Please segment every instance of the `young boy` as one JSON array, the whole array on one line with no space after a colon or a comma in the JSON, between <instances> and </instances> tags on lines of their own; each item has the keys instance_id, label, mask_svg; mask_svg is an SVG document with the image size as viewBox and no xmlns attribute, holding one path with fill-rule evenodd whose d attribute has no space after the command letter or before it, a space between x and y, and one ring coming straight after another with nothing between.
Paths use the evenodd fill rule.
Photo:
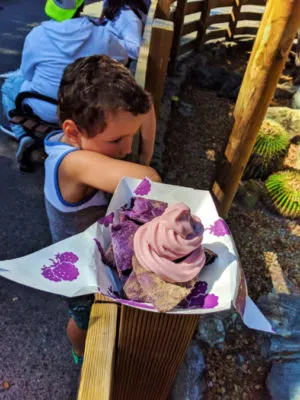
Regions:
<instances>
[{"instance_id":1,"label":"young boy","mask_svg":"<svg viewBox=\"0 0 300 400\"><path fill-rule=\"evenodd\" d=\"M45 184L44 188L46 208L53 240L55 242L83 231L105 214L109 195L114 192L122 176L138 178L148 177L152 180L159 182L161 177L150 167L128 162L122 159L131 152L133 138L142 124L145 116L152 107L150 96L137 84L129 71L121 64L104 55L79 59L65 69L59 90L58 103L58 118L63 131L51 133L45 140L45 149L48 155L45 164ZM68 300L70 318L67 328L67 334L72 344L75 362L81 363L84 350L86 332L93 296L82 296ZM142 144L147 147L147 138Z\"/></svg>"}]
</instances>

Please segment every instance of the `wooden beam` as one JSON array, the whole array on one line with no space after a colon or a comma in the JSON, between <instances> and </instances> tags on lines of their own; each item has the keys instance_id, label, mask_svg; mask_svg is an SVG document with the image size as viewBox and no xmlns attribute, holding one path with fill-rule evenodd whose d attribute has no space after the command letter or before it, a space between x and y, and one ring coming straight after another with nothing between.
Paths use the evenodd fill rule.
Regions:
<instances>
[{"instance_id":1,"label":"wooden beam","mask_svg":"<svg viewBox=\"0 0 300 400\"><path fill-rule=\"evenodd\" d=\"M112 396L112 392L115 349L117 330L118 305L105 297L99 295L98 300L111 302L111 304L104 304L96 303L92 306L85 348L84 361L81 374L79 390L77 400L111 400Z\"/></svg>"},{"instance_id":2,"label":"wooden beam","mask_svg":"<svg viewBox=\"0 0 300 400\"><path fill-rule=\"evenodd\" d=\"M294 0L284 1L280 0L268 0L265 12L259 28L237 101L234 113L235 122L225 151L223 163L219 166L214 184L212 189L220 215L225 217L230 207L247 163L251 154L258 132L274 93L297 31L300 26L300 0Z\"/></svg>"},{"instance_id":3,"label":"wooden beam","mask_svg":"<svg viewBox=\"0 0 300 400\"><path fill-rule=\"evenodd\" d=\"M152 35L149 52L145 88L147 90L152 94L154 106L157 119L159 116L160 106L164 88L164 84L168 66L171 47L172 43L174 26L173 22L159 19L155 19L152 26Z\"/></svg>"},{"instance_id":4,"label":"wooden beam","mask_svg":"<svg viewBox=\"0 0 300 400\"><path fill-rule=\"evenodd\" d=\"M183 25L182 32L182 36L186 35L187 34L191 33L198 30L199 22L200 21L193 21L188 23L187 23Z\"/></svg>"},{"instance_id":5,"label":"wooden beam","mask_svg":"<svg viewBox=\"0 0 300 400\"><path fill-rule=\"evenodd\" d=\"M204 41L205 42L209 41L210 40L222 38L226 38L227 34L227 29L220 29L216 30L208 31L205 36Z\"/></svg>"},{"instance_id":6,"label":"wooden beam","mask_svg":"<svg viewBox=\"0 0 300 400\"><path fill-rule=\"evenodd\" d=\"M250 5L265 6L267 1L268 0L245 0L244 3L244 5Z\"/></svg>"},{"instance_id":7,"label":"wooden beam","mask_svg":"<svg viewBox=\"0 0 300 400\"><path fill-rule=\"evenodd\" d=\"M139 55L136 68L135 77L136 81L141 87L145 88L146 81L146 77L148 61L149 54L152 30L152 26L158 3L158 0L152 0L150 8L147 15L147 18L144 30L142 44L140 48ZM140 134L135 134L132 147L132 152L129 157L129 161L138 162L140 146Z\"/></svg>"},{"instance_id":8,"label":"wooden beam","mask_svg":"<svg viewBox=\"0 0 300 400\"><path fill-rule=\"evenodd\" d=\"M188 15L198 13L203 11L204 7L204 1L192 1L194 2L190 2L186 3L185 10L185 15Z\"/></svg>"},{"instance_id":9,"label":"wooden beam","mask_svg":"<svg viewBox=\"0 0 300 400\"><path fill-rule=\"evenodd\" d=\"M300 30L299 28L297 35L297 39L296 52L296 56L295 60L296 66L300 67Z\"/></svg>"},{"instance_id":10,"label":"wooden beam","mask_svg":"<svg viewBox=\"0 0 300 400\"><path fill-rule=\"evenodd\" d=\"M233 0L211 0L211 9L216 8L224 7L228 7L232 6L233 2Z\"/></svg>"},{"instance_id":11,"label":"wooden beam","mask_svg":"<svg viewBox=\"0 0 300 400\"><path fill-rule=\"evenodd\" d=\"M250 26L244 26L240 27L237 27L235 30L235 35L256 35L258 30L258 27Z\"/></svg>"},{"instance_id":12,"label":"wooden beam","mask_svg":"<svg viewBox=\"0 0 300 400\"><path fill-rule=\"evenodd\" d=\"M210 15L208 19L208 26L210 26L216 24L226 23L230 21L231 15L229 14L221 14L217 15Z\"/></svg>"},{"instance_id":13,"label":"wooden beam","mask_svg":"<svg viewBox=\"0 0 300 400\"><path fill-rule=\"evenodd\" d=\"M180 46L180 55L183 55L190 51L195 50L196 44L196 38L192 40L186 42Z\"/></svg>"},{"instance_id":14,"label":"wooden beam","mask_svg":"<svg viewBox=\"0 0 300 400\"><path fill-rule=\"evenodd\" d=\"M177 5L174 16L174 33L171 51L171 57L169 66L169 70L170 74L174 74L176 67L177 60L179 49L180 44L180 40L182 33L182 28L184 23L185 9L187 1L188 0L178 0Z\"/></svg>"},{"instance_id":15,"label":"wooden beam","mask_svg":"<svg viewBox=\"0 0 300 400\"><path fill-rule=\"evenodd\" d=\"M170 7L173 1L174 0L158 0L158 5L156 9L155 16L155 18L163 19L165 20L169 20L170 18Z\"/></svg>"},{"instance_id":16,"label":"wooden beam","mask_svg":"<svg viewBox=\"0 0 300 400\"><path fill-rule=\"evenodd\" d=\"M243 5L243 0L234 0L233 3L230 21L229 22L228 36L227 39L229 40L233 40L237 24L238 23L242 5Z\"/></svg>"},{"instance_id":17,"label":"wooden beam","mask_svg":"<svg viewBox=\"0 0 300 400\"><path fill-rule=\"evenodd\" d=\"M256 21L260 21L262 19L263 13L255 12L240 12L239 19L239 21L246 20Z\"/></svg>"},{"instance_id":18,"label":"wooden beam","mask_svg":"<svg viewBox=\"0 0 300 400\"><path fill-rule=\"evenodd\" d=\"M203 47L203 46L205 39L206 30L208 26L209 17L210 15L210 11L212 7L211 5L213 1L214 0L206 0L201 16L199 23L199 27L196 40L196 51L199 52Z\"/></svg>"},{"instance_id":19,"label":"wooden beam","mask_svg":"<svg viewBox=\"0 0 300 400\"><path fill-rule=\"evenodd\" d=\"M118 351L113 396L113 400L166 400L170 390L178 368L182 360L199 321L199 315L174 315L145 311L122 306L120 324L118 343Z\"/></svg>"}]
</instances>

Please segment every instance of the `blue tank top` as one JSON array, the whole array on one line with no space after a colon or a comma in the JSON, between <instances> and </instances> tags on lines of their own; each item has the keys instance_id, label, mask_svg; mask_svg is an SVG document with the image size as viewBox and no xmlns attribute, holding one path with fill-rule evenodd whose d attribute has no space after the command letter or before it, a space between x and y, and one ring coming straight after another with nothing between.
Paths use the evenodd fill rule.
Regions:
<instances>
[{"instance_id":1,"label":"blue tank top","mask_svg":"<svg viewBox=\"0 0 300 400\"><path fill-rule=\"evenodd\" d=\"M45 162L45 182L44 186L45 204L53 241L56 242L83 231L99 219L105 215L110 197L111 196L100 190L97 190L86 198L76 203L70 203L65 201L61 194L58 182L58 171L61 163L65 156L71 152L80 150L60 141L63 135L61 131L56 131L47 136L44 143L47 158Z\"/></svg>"}]
</instances>

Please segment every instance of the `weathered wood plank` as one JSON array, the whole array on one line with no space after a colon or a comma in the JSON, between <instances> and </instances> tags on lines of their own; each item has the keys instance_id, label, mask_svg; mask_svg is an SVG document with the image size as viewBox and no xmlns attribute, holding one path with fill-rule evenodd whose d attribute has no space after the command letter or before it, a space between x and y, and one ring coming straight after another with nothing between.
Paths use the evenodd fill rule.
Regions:
<instances>
[{"instance_id":1,"label":"weathered wood plank","mask_svg":"<svg viewBox=\"0 0 300 400\"><path fill-rule=\"evenodd\" d=\"M211 0L211 9L215 8L224 7L228 7L233 5L233 0Z\"/></svg>"},{"instance_id":2,"label":"weathered wood plank","mask_svg":"<svg viewBox=\"0 0 300 400\"><path fill-rule=\"evenodd\" d=\"M262 19L263 13L255 12L240 12L239 19L239 21L246 20L256 21L260 21Z\"/></svg>"},{"instance_id":3,"label":"weathered wood plank","mask_svg":"<svg viewBox=\"0 0 300 400\"><path fill-rule=\"evenodd\" d=\"M157 118L159 117L159 112L164 86L172 43L174 26L173 22L159 19L155 19L152 26L152 35L149 52L145 88L147 90L152 94L154 106Z\"/></svg>"},{"instance_id":4,"label":"weathered wood plank","mask_svg":"<svg viewBox=\"0 0 300 400\"><path fill-rule=\"evenodd\" d=\"M247 26L249 27L244 26L242 27L237 27L235 30L235 35L256 35L258 30L258 27L253 27Z\"/></svg>"},{"instance_id":5,"label":"weathered wood plank","mask_svg":"<svg viewBox=\"0 0 300 400\"><path fill-rule=\"evenodd\" d=\"M204 41L206 42L210 40L222 38L225 38L227 35L227 29L217 29L219 30L208 31L206 35L205 34L205 39Z\"/></svg>"},{"instance_id":6,"label":"weathered wood plank","mask_svg":"<svg viewBox=\"0 0 300 400\"><path fill-rule=\"evenodd\" d=\"M205 41L205 36L206 30L208 26L208 22L210 14L210 11L212 7L213 0L207 0L205 3L203 10L201 14L201 18L200 19L198 32L196 40L196 51L199 52L202 48Z\"/></svg>"},{"instance_id":7,"label":"weathered wood plank","mask_svg":"<svg viewBox=\"0 0 300 400\"><path fill-rule=\"evenodd\" d=\"M243 4L243 0L234 0L233 3L230 21L229 20L228 35L228 40L232 40L234 37L241 10L241 8Z\"/></svg>"},{"instance_id":8,"label":"weathered wood plank","mask_svg":"<svg viewBox=\"0 0 300 400\"><path fill-rule=\"evenodd\" d=\"M113 400L166 400L179 365L183 358L188 345L191 339L199 320L199 316L171 315L144 311L127 307L122 307L119 336L118 341L118 353L113 396Z\"/></svg>"},{"instance_id":9,"label":"weathered wood plank","mask_svg":"<svg viewBox=\"0 0 300 400\"><path fill-rule=\"evenodd\" d=\"M199 21L193 21L183 25L182 30L182 36L183 36L190 33L198 30L199 25Z\"/></svg>"},{"instance_id":10,"label":"weathered wood plank","mask_svg":"<svg viewBox=\"0 0 300 400\"><path fill-rule=\"evenodd\" d=\"M182 28L184 23L185 9L187 2L187 0L179 0L177 4L177 5L174 16L174 33L172 46L171 51L171 57L169 67L169 71L172 75L175 72L177 59L179 51L180 41L181 36L182 32Z\"/></svg>"},{"instance_id":11,"label":"weathered wood plank","mask_svg":"<svg viewBox=\"0 0 300 400\"><path fill-rule=\"evenodd\" d=\"M196 46L196 38L194 39L189 41L185 43L180 46L179 54L182 55L190 51L195 50Z\"/></svg>"},{"instance_id":12,"label":"weathered wood plank","mask_svg":"<svg viewBox=\"0 0 300 400\"><path fill-rule=\"evenodd\" d=\"M251 154L259 129L264 118L268 107L271 101L297 31L300 26L300 0L291 0L284 2L280 0L268 0L266 8L256 38L237 101L234 113L235 122L225 150L223 162L219 166L212 190L215 197L219 213L223 218L227 215L247 163Z\"/></svg>"},{"instance_id":13,"label":"weathered wood plank","mask_svg":"<svg viewBox=\"0 0 300 400\"><path fill-rule=\"evenodd\" d=\"M77 400L111 400L113 378L115 347L117 331L118 306L116 303L108 304L103 304L95 303L92 307L89 324L85 348L84 362L82 368L78 397ZM107 301L111 300L103 298ZM101 295L101 300L104 300Z\"/></svg>"},{"instance_id":14,"label":"weathered wood plank","mask_svg":"<svg viewBox=\"0 0 300 400\"><path fill-rule=\"evenodd\" d=\"M265 6L267 1L268 0L244 0L244 5L250 5Z\"/></svg>"},{"instance_id":15,"label":"weathered wood plank","mask_svg":"<svg viewBox=\"0 0 300 400\"><path fill-rule=\"evenodd\" d=\"M190 2L186 3L186 4L184 12L185 15L188 15L196 13L203 11L204 7L204 1L192 1L194 2Z\"/></svg>"},{"instance_id":16,"label":"weathered wood plank","mask_svg":"<svg viewBox=\"0 0 300 400\"><path fill-rule=\"evenodd\" d=\"M208 19L208 26L216 24L225 23L229 22L231 17L230 14L220 14L218 15L210 15Z\"/></svg>"}]
</instances>

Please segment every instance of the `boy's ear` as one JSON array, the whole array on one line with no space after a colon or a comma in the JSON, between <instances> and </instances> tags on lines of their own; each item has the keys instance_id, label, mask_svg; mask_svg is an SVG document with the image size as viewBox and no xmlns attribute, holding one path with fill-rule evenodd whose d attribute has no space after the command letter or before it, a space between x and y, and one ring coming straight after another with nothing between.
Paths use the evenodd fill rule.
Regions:
<instances>
[{"instance_id":1,"label":"boy's ear","mask_svg":"<svg viewBox=\"0 0 300 400\"><path fill-rule=\"evenodd\" d=\"M63 122L62 126L64 133L70 142L70 143L76 147L80 147L81 143L81 134L75 122L69 119L68 119Z\"/></svg>"}]
</instances>

